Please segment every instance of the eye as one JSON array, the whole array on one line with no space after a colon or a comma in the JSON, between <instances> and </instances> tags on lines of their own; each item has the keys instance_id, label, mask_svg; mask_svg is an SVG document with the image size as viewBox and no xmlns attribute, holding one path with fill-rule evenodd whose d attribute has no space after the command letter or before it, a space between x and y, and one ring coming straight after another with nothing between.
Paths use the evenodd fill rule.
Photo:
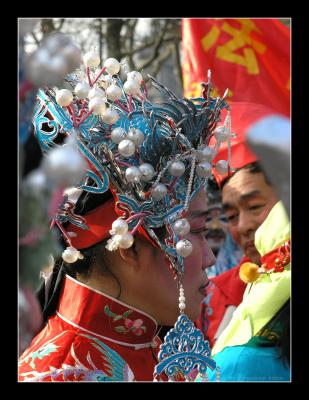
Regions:
<instances>
[{"instance_id":1,"label":"eye","mask_svg":"<svg viewBox=\"0 0 309 400\"><path fill-rule=\"evenodd\" d=\"M227 221L231 223L235 222L237 220L238 216L238 214L230 214L232 215L227 215Z\"/></svg>"},{"instance_id":2,"label":"eye","mask_svg":"<svg viewBox=\"0 0 309 400\"><path fill-rule=\"evenodd\" d=\"M265 206L261 204L256 204L258 205L253 205L249 207L249 210L253 210L253 211L261 208Z\"/></svg>"}]
</instances>

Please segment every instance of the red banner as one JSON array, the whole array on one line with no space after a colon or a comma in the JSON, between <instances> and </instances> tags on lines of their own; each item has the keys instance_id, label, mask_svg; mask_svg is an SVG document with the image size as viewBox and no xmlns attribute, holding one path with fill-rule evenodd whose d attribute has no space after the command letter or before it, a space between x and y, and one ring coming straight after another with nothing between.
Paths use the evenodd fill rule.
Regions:
<instances>
[{"instance_id":1,"label":"red banner","mask_svg":"<svg viewBox=\"0 0 309 400\"><path fill-rule=\"evenodd\" d=\"M207 72L209 68L212 72L212 78L214 89L212 93L213 97L222 96L225 90L229 87L228 100L233 101L245 101L263 104L286 116L290 116L290 29L277 19L183 19L182 29L183 47L183 63L184 97L199 97L201 93L200 83L207 80Z\"/></svg>"}]
</instances>

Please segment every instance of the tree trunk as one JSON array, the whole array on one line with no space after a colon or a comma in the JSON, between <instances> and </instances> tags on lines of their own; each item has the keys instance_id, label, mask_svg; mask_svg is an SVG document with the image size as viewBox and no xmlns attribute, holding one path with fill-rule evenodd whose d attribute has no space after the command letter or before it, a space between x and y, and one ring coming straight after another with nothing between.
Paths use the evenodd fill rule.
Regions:
<instances>
[{"instance_id":1,"label":"tree trunk","mask_svg":"<svg viewBox=\"0 0 309 400\"><path fill-rule=\"evenodd\" d=\"M107 19L106 41L107 43L107 55L108 59L110 57L115 58L119 61L121 60L122 54L121 50L122 46L120 33L124 22L122 19Z\"/></svg>"}]
</instances>

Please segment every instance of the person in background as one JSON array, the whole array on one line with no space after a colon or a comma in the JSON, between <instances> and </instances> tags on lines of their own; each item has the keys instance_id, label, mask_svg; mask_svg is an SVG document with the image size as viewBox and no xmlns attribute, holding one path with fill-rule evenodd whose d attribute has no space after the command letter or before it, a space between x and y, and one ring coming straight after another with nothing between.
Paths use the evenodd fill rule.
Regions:
<instances>
[{"instance_id":1,"label":"person in background","mask_svg":"<svg viewBox=\"0 0 309 400\"><path fill-rule=\"evenodd\" d=\"M238 264L243 255L243 252L239 245L233 239L228 229L227 217L226 216L222 206L222 201L221 192L213 176L208 179L207 196L208 203L206 221L206 238L216 258L216 263L208 269L207 274L209 278L214 277L231 268Z\"/></svg>"},{"instance_id":2,"label":"person in background","mask_svg":"<svg viewBox=\"0 0 309 400\"><path fill-rule=\"evenodd\" d=\"M239 276L240 266L246 262L252 262L260 266L260 255L254 244L254 236L256 231L264 221L272 208L278 200L275 191L262 169L255 155L246 144L245 137L246 131L254 121L272 113L272 111L262 105L251 103L240 102L232 104L233 115L232 132L237 135L231 141L231 165L234 169L230 175L219 175L214 168L213 172L217 183L221 189L222 204L227 220L228 229L234 241L239 245L243 252L243 256L237 265L212 278L207 289L207 295L201 305L201 312L196 324L203 331L205 336L210 342L212 348L216 341L231 319L236 307L241 303L246 286ZM227 157L227 143L223 144L216 159Z\"/></svg>"}]
</instances>

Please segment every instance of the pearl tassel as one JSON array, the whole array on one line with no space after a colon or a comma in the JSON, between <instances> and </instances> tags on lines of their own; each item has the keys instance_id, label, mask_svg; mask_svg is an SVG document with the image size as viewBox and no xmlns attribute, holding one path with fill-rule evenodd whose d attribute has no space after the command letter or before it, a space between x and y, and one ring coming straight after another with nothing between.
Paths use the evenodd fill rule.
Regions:
<instances>
[{"instance_id":1,"label":"pearl tassel","mask_svg":"<svg viewBox=\"0 0 309 400\"><path fill-rule=\"evenodd\" d=\"M228 112L227 117L225 123L226 121L226 127L228 131L228 172L230 172L230 168L231 154L231 114L229 109Z\"/></svg>"},{"instance_id":2,"label":"pearl tassel","mask_svg":"<svg viewBox=\"0 0 309 400\"><path fill-rule=\"evenodd\" d=\"M191 167L189 180L187 194L186 192L186 197L184 207L184 211L187 211L189 207L189 200L191 192L193 181L194 174L195 170L196 157L195 153L192 158L192 162Z\"/></svg>"},{"instance_id":3,"label":"pearl tassel","mask_svg":"<svg viewBox=\"0 0 309 400\"><path fill-rule=\"evenodd\" d=\"M180 313L182 314L184 313L185 305L185 300L186 300L184 296L184 289L182 285L183 284L180 284L179 293L179 305Z\"/></svg>"}]
</instances>

